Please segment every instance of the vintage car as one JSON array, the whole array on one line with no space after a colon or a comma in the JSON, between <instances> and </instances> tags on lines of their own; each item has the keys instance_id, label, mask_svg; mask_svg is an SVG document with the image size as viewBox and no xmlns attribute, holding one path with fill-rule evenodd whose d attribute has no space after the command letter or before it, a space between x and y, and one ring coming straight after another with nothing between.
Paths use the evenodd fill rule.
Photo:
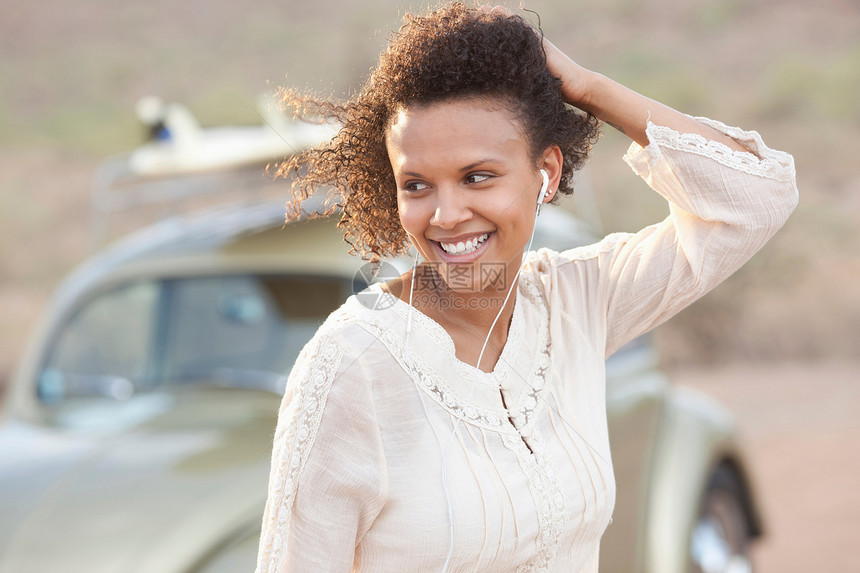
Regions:
<instances>
[{"instance_id":1,"label":"vintage car","mask_svg":"<svg viewBox=\"0 0 860 573\"><path fill-rule=\"evenodd\" d=\"M283 224L283 201L236 202L160 221L117 242L89 259L63 282L48 305L10 386L0 433L0 573L83 571L91 573L207 573L253 571L267 487L272 441L279 403L294 358L325 317L348 297L366 287L367 272L361 261L349 255L330 217ZM709 398L669 383L656 367L655 351L644 336L618 352L607 363L607 404L618 494L614 515L602 543L600 571L608 573L738 573L751 571L747 546L762 530L747 467L738 445L729 413ZM582 223L558 207L542 213L534 245L563 249L595 240Z\"/></svg>"}]
</instances>

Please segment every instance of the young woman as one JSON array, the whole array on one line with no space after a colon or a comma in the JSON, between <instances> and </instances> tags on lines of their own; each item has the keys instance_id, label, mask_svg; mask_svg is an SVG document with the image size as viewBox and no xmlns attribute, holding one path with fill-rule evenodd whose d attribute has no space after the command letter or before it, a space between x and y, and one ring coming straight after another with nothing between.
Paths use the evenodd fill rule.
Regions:
<instances>
[{"instance_id":1,"label":"young woman","mask_svg":"<svg viewBox=\"0 0 860 573\"><path fill-rule=\"evenodd\" d=\"M386 49L363 92L343 106L319 104L288 93L284 97L304 113L325 113L341 122L341 132L327 145L282 165L281 173L301 173L296 202L323 184L340 189L341 227L354 250L372 259L408 252L416 253L416 266L400 278L370 291L392 297L393 306L372 310L353 297L327 320L299 357L290 376L275 435L269 493L259 553L258 572L355 571L534 571L597 572L599 541L612 516L615 493L605 411L604 360L621 345L672 316L735 271L783 224L797 201L792 157L766 147L758 134L683 115L576 64L518 17L502 8L470 9L456 3L408 20ZM595 245L563 252L528 252L538 204L571 192L571 177L596 139L599 120L614 126L634 140L624 160L671 204L669 218L636 234L614 234Z\"/></svg>"}]
</instances>

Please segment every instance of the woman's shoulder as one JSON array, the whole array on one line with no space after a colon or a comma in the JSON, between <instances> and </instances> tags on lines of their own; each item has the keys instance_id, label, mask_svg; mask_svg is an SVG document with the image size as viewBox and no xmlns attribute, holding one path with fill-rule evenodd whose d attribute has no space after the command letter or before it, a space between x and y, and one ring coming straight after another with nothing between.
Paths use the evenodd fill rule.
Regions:
<instances>
[{"instance_id":1,"label":"woman's shoulder","mask_svg":"<svg viewBox=\"0 0 860 573\"><path fill-rule=\"evenodd\" d=\"M328 346L355 359L359 358L379 343L376 333L379 329L380 321L384 321L390 306L387 294L378 289L368 289L351 296L337 309L329 315L306 346L309 351Z\"/></svg>"},{"instance_id":2,"label":"woman's shoulder","mask_svg":"<svg viewBox=\"0 0 860 573\"><path fill-rule=\"evenodd\" d=\"M301 351L292 368L285 387L285 402L312 400L313 404L344 403L357 400L356 396L372 394L376 381L367 376L368 372L386 372L391 366L391 359L375 333L368 327L369 315L373 310L365 307L354 294L348 299L325 320Z\"/></svg>"}]
</instances>

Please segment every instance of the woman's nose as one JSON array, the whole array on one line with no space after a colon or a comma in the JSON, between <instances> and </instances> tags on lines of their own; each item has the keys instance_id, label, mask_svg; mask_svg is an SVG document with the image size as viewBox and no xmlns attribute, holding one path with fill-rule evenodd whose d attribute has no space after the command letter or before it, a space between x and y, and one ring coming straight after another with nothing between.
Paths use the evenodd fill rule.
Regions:
<instances>
[{"instance_id":1,"label":"woman's nose","mask_svg":"<svg viewBox=\"0 0 860 573\"><path fill-rule=\"evenodd\" d=\"M456 189L439 189L437 193L437 201L436 208L430 222L430 224L446 230L450 230L459 224L468 220L472 217L471 209L465 203L463 194Z\"/></svg>"}]
</instances>

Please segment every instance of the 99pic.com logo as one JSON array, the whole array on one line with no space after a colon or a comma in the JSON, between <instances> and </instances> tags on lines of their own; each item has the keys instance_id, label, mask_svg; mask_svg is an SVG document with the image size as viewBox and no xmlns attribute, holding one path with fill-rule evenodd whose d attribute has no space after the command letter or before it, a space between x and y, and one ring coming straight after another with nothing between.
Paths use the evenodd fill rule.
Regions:
<instances>
[{"instance_id":1,"label":"99pic.com logo","mask_svg":"<svg viewBox=\"0 0 860 573\"><path fill-rule=\"evenodd\" d=\"M502 298L485 295L494 293L503 294L507 291L506 263L492 262L482 263L476 266L468 265L443 265L439 263L425 262L415 268L413 280L415 285L416 299L421 307L443 310L466 308L493 308L502 304ZM374 310L384 310L392 307L400 296L404 287L402 281L392 282L386 292L379 288L368 288L377 283L387 282L400 277L401 273L393 264L383 262L378 264L366 263L355 273L352 283L352 293L364 307ZM450 296L454 291L465 292L484 293L473 297Z\"/></svg>"},{"instance_id":2,"label":"99pic.com logo","mask_svg":"<svg viewBox=\"0 0 860 573\"><path fill-rule=\"evenodd\" d=\"M372 310L384 310L393 306L400 294L401 284L396 282L389 293L378 288L370 289L369 287L378 283L384 283L400 277L401 273L394 265L384 262L379 263L366 263L359 268L354 275L352 283L352 293L362 305Z\"/></svg>"}]
</instances>

